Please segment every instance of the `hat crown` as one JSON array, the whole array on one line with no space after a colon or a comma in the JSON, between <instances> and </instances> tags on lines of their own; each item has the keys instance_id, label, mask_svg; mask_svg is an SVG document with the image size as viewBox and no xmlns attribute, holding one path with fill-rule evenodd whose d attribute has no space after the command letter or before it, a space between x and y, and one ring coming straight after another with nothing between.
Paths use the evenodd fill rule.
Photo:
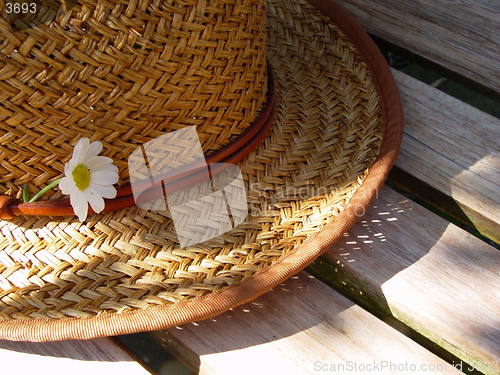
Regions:
<instances>
[{"instance_id":1,"label":"hat crown","mask_svg":"<svg viewBox=\"0 0 500 375\"><path fill-rule=\"evenodd\" d=\"M30 189L37 190L63 175L64 165L71 157L73 148L81 137L103 142L102 156L109 156L118 167L121 184L128 181L127 158L137 147L168 132L195 125L204 152L208 154L226 145L253 123L266 99L267 85L266 62L265 4L263 0L223 1L211 0L133 1L126 5L116 0L91 2L81 1L65 14L61 12L55 20L23 31L3 35L0 83L2 89L0 99L0 193L15 192L26 183L34 185Z\"/></svg>"}]
</instances>

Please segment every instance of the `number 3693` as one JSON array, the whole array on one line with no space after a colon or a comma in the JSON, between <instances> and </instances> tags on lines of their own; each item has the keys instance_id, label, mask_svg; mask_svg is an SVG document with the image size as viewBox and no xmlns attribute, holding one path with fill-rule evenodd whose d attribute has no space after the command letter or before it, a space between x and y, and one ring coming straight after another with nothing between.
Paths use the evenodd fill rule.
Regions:
<instances>
[{"instance_id":1,"label":"number 3693","mask_svg":"<svg viewBox=\"0 0 500 375\"><path fill-rule=\"evenodd\" d=\"M29 12L30 13L36 13L36 8L37 4L35 3L23 3L21 4L17 3L11 4L13 3L5 3L6 11L9 14L13 13L17 14L21 13L25 14Z\"/></svg>"}]
</instances>

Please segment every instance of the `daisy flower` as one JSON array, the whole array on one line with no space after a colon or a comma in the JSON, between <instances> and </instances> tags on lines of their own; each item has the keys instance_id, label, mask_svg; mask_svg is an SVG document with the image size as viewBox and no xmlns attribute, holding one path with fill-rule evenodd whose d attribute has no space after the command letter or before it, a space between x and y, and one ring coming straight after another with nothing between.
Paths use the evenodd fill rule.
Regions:
<instances>
[{"instance_id":1,"label":"daisy flower","mask_svg":"<svg viewBox=\"0 0 500 375\"><path fill-rule=\"evenodd\" d=\"M88 138L81 138L73 150L73 154L71 160L65 164L64 171L65 177L63 177L59 183L59 187L63 194L70 196L70 202L76 215L77 215L80 221L84 221L87 217L89 204L96 213L102 212L105 204L103 198L112 198L116 197L117 192L114 186L118 181L118 167L112 164L112 159L104 156L96 156L102 151L103 145L98 141L91 143Z\"/></svg>"}]
</instances>

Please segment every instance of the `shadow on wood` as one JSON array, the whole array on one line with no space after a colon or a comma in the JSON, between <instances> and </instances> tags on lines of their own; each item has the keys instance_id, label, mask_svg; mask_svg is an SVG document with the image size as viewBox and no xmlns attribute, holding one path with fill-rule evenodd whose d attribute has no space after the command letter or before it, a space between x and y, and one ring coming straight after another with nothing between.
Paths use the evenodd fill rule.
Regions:
<instances>
[{"instance_id":1,"label":"shadow on wood","mask_svg":"<svg viewBox=\"0 0 500 375\"><path fill-rule=\"evenodd\" d=\"M388 188L384 188L371 207L355 226L312 266L313 270L334 286L381 316L394 317L463 361L498 362L497 356L500 349L500 300L498 296L500 281L498 277L500 266L500 252L452 224L428 211Z\"/></svg>"}]
</instances>

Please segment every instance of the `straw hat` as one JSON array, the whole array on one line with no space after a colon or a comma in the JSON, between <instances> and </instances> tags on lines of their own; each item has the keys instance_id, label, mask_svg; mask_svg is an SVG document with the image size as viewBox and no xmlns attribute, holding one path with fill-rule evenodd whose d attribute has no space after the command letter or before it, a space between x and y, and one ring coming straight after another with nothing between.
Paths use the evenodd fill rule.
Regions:
<instances>
[{"instance_id":1,"label":"straw hat","mask_svg":"<svg viewBox=\"0 0 500 375\"><path fill-rule=\"evenodd\" d=\"M308 265L353 225L376 195L396 157L401 140L403 120L400 99L390 71L375 45L351 17L330 0L313 0L318 8L301 0L185 1L154 2L146 0L128 2L83 0L69 10L43 16L24 14L0 20L0 213L0 339L40 341L96 337L159 329L207 318L255 298ZM37 195L42 195L36 202L22 202Z\"/></svg>"}]
</instances>

